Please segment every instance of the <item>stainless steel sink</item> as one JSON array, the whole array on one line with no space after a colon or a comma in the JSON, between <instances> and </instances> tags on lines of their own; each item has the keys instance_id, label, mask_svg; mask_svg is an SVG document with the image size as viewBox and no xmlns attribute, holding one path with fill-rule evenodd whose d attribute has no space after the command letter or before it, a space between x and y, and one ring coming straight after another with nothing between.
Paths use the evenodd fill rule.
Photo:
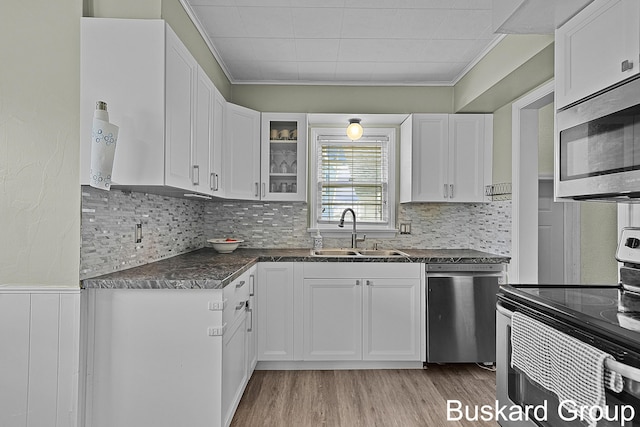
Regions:
<instances>
[{"instance_id":1,"label":"stainless steel sink","mask_svg":"<svg viewBox=\"0 0 640 427\"><path fill-rule=\"evenodd\" d=\"M330 248L332 249L311 249L311 256L322 257L406 257L409 255L398 250L388 249L371 249L373 250L357 249Z\"/></svg>"},{"instance_id":2,"label":"stainless steel sink","mask_svg":"<svg viewBox=\"0 0 640 427\"><path fill-rule=\"evenodd\" d=\"M408 254L397 250L389 249L375 249L371 250L357 250L362 256L373 257L407 257Z\"/></svg>"},{"instance_id":3,"label":"stainless steel sink","mask_svg":"<svg viewBox=\"0 0 640 427\"><path fill-rule=\"evenodd\" d=\"M312 249L311 254L313 256L325 256L329 257L344 256L359 256L358 252L351 249Z\"/></svg>"}]
</instances>

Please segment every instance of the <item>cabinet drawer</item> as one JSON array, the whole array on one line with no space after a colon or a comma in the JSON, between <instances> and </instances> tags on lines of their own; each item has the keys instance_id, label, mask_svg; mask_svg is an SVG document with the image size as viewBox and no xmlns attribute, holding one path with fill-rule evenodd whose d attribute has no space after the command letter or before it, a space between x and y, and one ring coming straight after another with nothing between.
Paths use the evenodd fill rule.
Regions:
<instances>
[{"instance_id":1,"label":"cabinet drawer","mask_svg":"<svg viewBox=\"0 0 640 427\"><path fill-rule=\"evenodd\" d=\"M228 327L236 321L237 317L244 313L246 308L246 303L249 298L249 292L250 282L248 274L244 274L223 289L223 298L225 302L225 305L223 313L223 323L226 323Z\"/></svg>"}]
</instances>

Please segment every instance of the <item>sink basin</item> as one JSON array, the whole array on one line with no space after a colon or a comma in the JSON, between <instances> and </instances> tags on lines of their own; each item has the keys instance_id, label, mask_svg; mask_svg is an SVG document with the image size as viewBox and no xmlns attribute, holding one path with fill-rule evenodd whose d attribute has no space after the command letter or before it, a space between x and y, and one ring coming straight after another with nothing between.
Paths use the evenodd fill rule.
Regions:
<instances>
[{"instance_id":1,"label":"sink basin","mask_svg":"<svg viewBox=\"0 0 640 427\"><path fill-rule=\"evenodd\" d=\"M375 257L404 257L409 256L405 253L397 250L390 249L375 249L371 250L357 250L362 256Z\"/></svg>"},{"instance_id":2,"label":"sink basin","mask_svg":"<svg viewBox=\"0 0 640 427\"><path fill-rule=\"evenodd\" d=\"M334 249L311 249L311 256L326 257L408 257L406 253L397 250L389 249L379 249L375 250L357 249L347 249L338 248Z\"/></svg>"},{"instance_id":3,"label":"sink basin","mask_svg":"<svg viewBox=\"0 0 640 427\"><path fill-rule=\"evenodd\" d=\"M311 253L313 257L314 256L329 256L333 257L338 256L359 256L358 252L351 249L312 249Z\"/></svg>"}]
</instances>

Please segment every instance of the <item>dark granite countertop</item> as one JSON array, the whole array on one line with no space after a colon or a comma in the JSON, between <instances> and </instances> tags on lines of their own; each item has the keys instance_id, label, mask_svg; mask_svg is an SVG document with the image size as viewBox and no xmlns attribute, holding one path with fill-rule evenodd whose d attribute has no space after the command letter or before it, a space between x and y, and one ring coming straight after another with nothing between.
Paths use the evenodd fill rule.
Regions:
<instances>
[{"instance_id":1,"label":"dark granite countertop","mask_svg":"<svg viewBox=\"0 0 640 427\"><path fill-rule=\"evenodd\" d=\"M310 249L239 249L230 254L220 254L210 247L198 250L144 265L88 279L82 281L82 288L127 289L220 289L230 283L258 262L404 262L435 263L508 263L511 258L468 249L402 249L409 257L374 258L370 257L313 257Z\"/></svg>"}]
</instances>

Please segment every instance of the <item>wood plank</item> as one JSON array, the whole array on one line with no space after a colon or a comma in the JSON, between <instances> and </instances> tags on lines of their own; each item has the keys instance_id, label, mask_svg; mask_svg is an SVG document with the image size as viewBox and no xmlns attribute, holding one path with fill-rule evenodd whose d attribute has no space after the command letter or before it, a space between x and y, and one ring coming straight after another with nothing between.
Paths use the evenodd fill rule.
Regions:
<instances>
[{"instance_id":1,"label":"wood plank","mask_svg":"<svg viewBox=\"0 0 640 427\"><path fill-rule=\"evenodd\" d=\"M495 373L471 364L429 365L425 370L338 370L316 371L255 371L247 387L230 427L271 426L275 427L292 426L300 427L324 425L329 426L361 427L380 426L417 427L445 425L449 427L498 426L497 422L465 421L447 421L447 400L458 400L464 405L495 405Z\"/></svg>"}]
</instances>

